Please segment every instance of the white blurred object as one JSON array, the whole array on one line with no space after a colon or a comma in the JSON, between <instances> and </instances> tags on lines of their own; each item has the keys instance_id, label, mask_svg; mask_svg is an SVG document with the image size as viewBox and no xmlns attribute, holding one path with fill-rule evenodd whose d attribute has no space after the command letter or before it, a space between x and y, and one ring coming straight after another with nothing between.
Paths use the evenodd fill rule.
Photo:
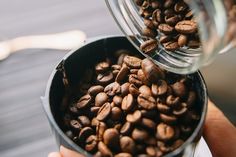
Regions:
<instances>
[{"instance_id":1,"label":"white blurred object","mask_svg":"<svg viewBox=\"0 0 236 157\"><path fill-rule=\"evenodd\" d=\"M50 49L69 50L74 49L79 47L82 46L86 38L86 34L83 32L79 30L73 30L71 31L53 34L44 35L30 36L19 37L14 39L1 42L0 43L0 60L2 60L6 58L12 53L25 49L32 49L36 48L43 49Z\"/></svg>"},{"instance_id":2,"label":"white blurred object","mask_svg":"<svg viewBox=\"0 0 236 157\"><path fill-rule=\"evenodd\" d=\"M195 152L194 157L212 157L212 155L203 137L202 137L199 142L196 148Z\"/></svg>"}]
</instances>

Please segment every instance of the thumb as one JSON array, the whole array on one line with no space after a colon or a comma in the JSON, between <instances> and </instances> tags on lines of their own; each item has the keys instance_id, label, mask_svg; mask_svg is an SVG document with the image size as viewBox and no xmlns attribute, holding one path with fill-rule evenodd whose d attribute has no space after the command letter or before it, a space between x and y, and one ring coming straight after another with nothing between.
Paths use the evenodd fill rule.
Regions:
<instances>
[{"instance_id":1,"label":"thumb","mask_svg":"<svg viewBox=\"0 0 236 157\"><path fill-rule=\"evenodd\" d=\"M217 107L210 101L208 103L208 110L206 118L205 127L204 125L203 135L214 157L225 157L226 153L228 157L235 157L236 151L236 146L235 148L236 142L236 129L233 125Z\"/></svg>"},{"instance_id":2,"label":"thumb","mask_svg":"<svg viewBox=\"0 0 236 157\"><path fill-rule=\"evenodd\" d=\"M63 157L84 157L84 156L76 152L66 148L64 146L60 146L60 152Z\"/></svg>"}]
</instances>

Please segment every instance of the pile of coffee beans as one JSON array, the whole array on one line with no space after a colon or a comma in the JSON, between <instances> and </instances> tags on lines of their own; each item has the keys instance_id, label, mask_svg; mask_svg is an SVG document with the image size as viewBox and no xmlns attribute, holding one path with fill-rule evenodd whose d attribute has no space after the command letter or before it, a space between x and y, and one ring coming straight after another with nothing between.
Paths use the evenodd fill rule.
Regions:
<instances>
[{"instance_id":1,"label":"pile of coffee beans","mask_svg":"<svg viewBox=\"0 0 236 157\"><path fill-rule=\"evenodd\" d=\"M146 41L140 45L140 49L145 53L150 53L157 49L158 45L161 44L166 50L171 51L175 51L181 47L186 46L189 48L197 48L200 46L197 23L193 17L193 13L190 9L188 5L182 0L134 0L138 7L140 15L144 18L144 23L146 27L142 30L142 36L148 37Z\"/></svg>"},{"instance_id":2,"label":"pile of coffee beans","mask_svg":"<svg viewBox=\"0 0 236 157\"><path fill-rule=\"evenodd\" d=\"M119 50L113 58L107 58L97 63L90 68L86 69L79 82L79 88L74 91L73 96L67 105L63 119L63 129L68 137L85 150L95 156L113 157L130 157L134 156L141 157L160 157L180 147L184 142L193 132L200 119L200 113L196 106L198 97L191 77L187 75L179 75L168 72L160 68L148 59L141 59L141 57L131 55L127 50Z\"/></svg>"}]
</instances>

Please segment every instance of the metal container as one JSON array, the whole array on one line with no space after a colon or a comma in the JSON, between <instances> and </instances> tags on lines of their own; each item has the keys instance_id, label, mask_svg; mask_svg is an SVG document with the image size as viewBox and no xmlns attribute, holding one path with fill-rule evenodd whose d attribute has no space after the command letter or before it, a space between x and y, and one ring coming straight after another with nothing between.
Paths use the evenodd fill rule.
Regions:
<instances>
[{"instance_id":1,"label":"metal container","mask_svg":"<svg viewBox=\"0 0 236 157\"><path fill-rule=\"evenodd\" d=\"M63 82L63 74L57 69L61 62L64 62L64 65L66 73L70 86L75 85L81 76L78 74L91 64L97 61L102 59L105 55L109 56L113 52L120 49L125 49L129 50L135 54L139 53L128 40L126 37L120 36L115 37L107 37L86 43L84 46L78 49L67 54L62 60L54 69L48 81L46 89L45 95L42 99L43 106L51 127L53 133L56 139L58 146L62 145L68 148L76 151L86 156L92 156L77 145L63 133L61 125L62 121L61 120L62 114L60 110L61 109L62 99L65 93L65 89ZM194 156L195 148L201 136L204 122L206 114L208 97L207 94L207 89L203 78L200 72L197 72L190 75L193 78L199 99L197 104L201 113L201 117L199 122L196 128L191 136L187 139L183 145L174 151L164 156L166 157L174 156L178 156L189 157Z\"/></svg>"}]
</instances>

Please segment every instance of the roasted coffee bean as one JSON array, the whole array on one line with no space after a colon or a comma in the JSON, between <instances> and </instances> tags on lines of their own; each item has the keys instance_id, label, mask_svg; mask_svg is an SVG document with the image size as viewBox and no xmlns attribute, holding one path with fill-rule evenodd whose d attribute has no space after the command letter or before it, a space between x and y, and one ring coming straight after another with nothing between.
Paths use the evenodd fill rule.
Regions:
<instances>
[{"instance_id":1,"label":"roasted coffee bean","mask_svg":"<svg viewBox=\"0 0 236 157\"><path fill-rule=\"evenodd\" d=\"M146 146L146 153L151 157L155 157L156 155L156 148L152 146L148 146L147 148Z\"/></svg>"},{"instance_id":2,"label":"roasted coffee bean","mask_svg":"<svg viewBox=\"0 0 236 157\"><path fill-rule=\"evenodd\" d=\"M165 21L168 25L172 26L176 24L176 23L180 21L180 19L178 15L175 15L171 16L165 16Z\"/></svg>"},{"instance_id":3,"label":"roasted coffee bean","mask_svg":"<svg viewBox=\"0 0 236 157\"><path fill-rule=\"evenodd\" d=\"M168 16L169 17L175 15L175 13L173 9L171 8L164 10L164 16Z\"/></svg>"},{"instance_id":4,"label":"roasted coffee bean","mask_svg":"<svg viewBox=\"0 0 236 157\"><path fill-rule=\"evenodd\" d=\"M101 106L106 102L107 102L109 97L108 97L106 93L102 92L98 94L97 94L95 98L95 106L100 107Z\"/></svg>"},{"instance_id":5,"label":"roasted coffee bean","mask_svg":"<svg viewBox=\"0 0 236 157\"><path fill-rule=\"evenodd\" d=\"M110 84L105 87L104 91L107 95L112 97L113 96L119 94L121 90L120 84L116 82L114 82Z\"/></svg>"},{"instance_id":6,"label":"roasted coffee bean","mask_svg":"<svg viewBox=\"0 0 236 157\"><path fill-rule=\"evenodd\" d=\"M124 62L128 67L133 68L140 68L141 66L141 62L142 60L136 57L132 56L125 56L124 61Z\"/></svg>"},{"instance_id":7,"label":"roasted coffee bean","mask_svg":"<svg viewBox=\"0 0 236 157\"><path fill-rule=\"evenodd\" d=\"M171 109L170 107L165 104L161 103L157 103L157 107L158 111L160 111L162 113L169 113Z\"/></svg>"},{"instance_id":8,"label":"roasted coffee bean","mask_svg":"<svg viewBox=\"0 0 236 157\"><path fill-rule=\"evenodd\" d=\"M111 111L111 118L114 120L119 120L121 118L122 114L122 112L120 108L118 107L113 107Z\"/></svg>"},{"instance_id":9,"label":"roasted coffee bean","mask_svg":"<svg viewBox=\"0 0 236 157\"><path fill-rule=\"evenodd\" d=\"M106 129L107 129L107 125L103 122L98 122L96 128L96 134L99 141L101 141L103 139L103 135Z\"/></svg>"},{"instance_id":10,"label":"roasted coffee bean","mask_svg":"<svg viewBox=\"0 0 236 157\"><path fill-rule=\"evenodd\" d=\"M97 151L94 155L94 157L102 157L102 153L99 151Z\"/></svg>"},{"instance_id":11,"label":"roasted coffee bean","mask_svg":"<svg viewBox=\"0 0 236 157\"><path fill-rule=\"evenodd\" d=\"M134 141L131 137L128 136L124 136L120 138L120 147L122 152L124 152L128 153L133 154L135 153L136 145Z\"/></svg>"},{"instance_id":12,"label":"roasted coffee bean","mask_svg":"<svg viewBox=\"0 0 236 157\"><path fill-rule=\"evenodd\" d=\"M92 106L90 109L91 113L92 113L96 115L100 108L99 106Z\"/></svg>"},{"instance_id":13,"label":"roasted coffee bean","mask_svg":"<svg viewBox=\"0 0 236 157\"><path fill-rule=\"evenodd\" d=\"M173 32L174 31L174 27L171 26L167 24L163 23L159 25L158 28L160 31L161 32L165 34L169 34Z\"/></svg>"},{"instance_id":14,"label":"roasted coffee bean","mask_svg":"<svg viewBox=\"0 0 236 157\"><path fill-rule=\"evenodd\" d=\"M120 70L121 69L121 65L115 64L111 66L112 70Z\"/></svg>"},{"instance_id":15,"label":"roasted coffee bean","mask_svg":"<svg viewBox=\"0 0 236 157\"><path fill-rule=\"evenodd\" d=\"M137 75L135 74L130 74L129 77L129 83L134 84L139 87L140 86L142 85L142 81L140 80L139 79Z\"/></svg>"},{"instance_id":16,"label":"roasted coffee bean","mask_svg":"<svg viewBox=\"0 0 236 157\"><path fill-rule=\"evenodd\" d=\"M116 146L119 146L119 133L116 129L112 128L110 128L106 130L105 131L103 135L103 140L105 145L106 144L109 148L113 149L112 148L114 149L118 147Z\"/></svg>"},{"instance_id":17,"label":"roasted coffee bean","mask_svg":"<svg viewBox=\"0 0 236 157\"><path fill-rule=\"evenodd\" d=\"M134 103L134 99L132 95L130 94L129 94L123 98L121 106L122 110L126 111L130 111L133 107Z\"/></svg>"},{"instance_id":18,"label":"roasted coffee bean","mask_svg":"<svg viewBox=\"0 0 236 157\"><path fill-rule=\"evenodd\" d=\"M148 95L152 95L151 89L147 86L145 85L141 85L143 86L139 87L139 92L142 94Z\"/></svg>"},{"instance_id":19,"label":"roasted coffee bean","mask_svg":"<svg viewBox=\"0 0 236 157\"><path fill-rule=\"evenodd\" d=\"M119 123L114 125L114 129L116 129L119 133L121 128L122 128L122 125L123 124Z\"/></svg>"},{"instance_id":20,"label":"roasted coffee bean","mask_svg":"<svg viewBox=\"0 0 236 157\"><path fill-rule=\"evenodd\" d=\"M145 117L151 119L155 119L158 115L158 111L155 109L151 110L147 110L143 109L142 111L141 109L142 117Z\"/></svg>"},{"instance_id":21,"label":"roasted coffee bean","mask_svg":"<svg viewBox=\"0 0 236 157\"><path fill-rule=\"evenodd\" d=\"M76 106L79 110L80 109L84 108L89 107L92 101L92 100L91 96L87 94L88 95L85 95L79 99L77 103L76 102Z\"/></svg>"},{"instance_id":22,"label":"roasted coffee bean","mask_svg":"<svg viewBox=\"0 0 236 157\"><path fill-rule=\"evenodd\" d=\"M163 44L164 43L169 42L171 40L171 36L168 36L164 35L160 37L159 42Z\"/></svg>"},{"instance_id":23,"label":"roasted coffee bean","mask_svg":"<svg viewBox=\"0 0 236 157\"><path fill-rule=\"evenodd\" d=\"M79 136L79 140L83 142L91 135L94 133L92 128L90 127L85 127L80 131Z\"/></svg>"},{"instance_id":24,"label":"roasted coffee bean","mask_svg":"<svg viewBox=\"0 0 236 157\"><path fill-rule=\"evenodd\" d=\"M130 69L130 73L133 74L137 74L139 69Z\"/></svg>"},{"instance_id":25,"label":"roasted coffee bean","mask_svg":"<svg viewBox=\"0 0 236 157\"><path fill-rule=\"evenodd\" d=\"M140 46L140 50L147 54L149 54L153 52L157 49L158 45L157 40L153 39L151 39L144 41Z\"/></svg>"},{"instance_id":26,"label":"roasted coffee bean","mask_svg":"<svg viewBox=\"0 0 236 157\"><path fill-rule=\"evenodd\" d=\"M105 143L104 145L104 143L100 141L98 144L98 150L101 152L102 156L108 157L112 157L113 155L111 151L106 145Z\"/></svg>"},{"instance_id":27,"label":"roasted coffee bean","mask_svg":"<svg viewBox=\"0 0 236 157\"><path fill-rule=\"evenodd\" d=\"M163 71L156 65L150 60L146 58L142 60L142 65L141 63L142 69L147 79L151 82L155 82L159 79L161 79L165 77L165 75Z\"/></svg>"},{"instance_id":28,"label":"roasted coffee bean","mask_svg":"<svg viewBox=\"0 0 236 157\"><path fill-rule=\"evenodd\" d=\"M150 95L140 94L137 99L138 104L145 109L150 110L154 109L156 107L156 103L155 99L151 96Z\"/></svg>"},{"instance_id":29,"label":"roasted coffee bean","mask_svg":"<svg viewBox=\"0 0 236 157\"><path fill-rule=\"evenodd\" d=\"M175 12L179 13L185 11L188 7L186 3L182 1L180 1L176 3L174 7Z\"/></svg>"},{"instance_id":30,"label":"roasted coffee bean","mask_svg":"<svg viewBox=\"0 0 236 157\"><path fill-rule=\"evenodd\" d=\"M122 53L118 58L117 63L118 65L122 65L124 61L124 57L127 56L127 53Z\"/></svg>"},{"instance_id":31,"label":"roasted coffee bean","mask_svg":"<svg viewBox=\"0 0 236 157\"><path fill-rule=\"evenodd\" d=\"M172 148L168 146L162 141L158 141L157 144L158 148L164 153L167 153L171 151L172 149Z\"/></svg>"},{"instance_id":32,"label":"roasted coffee bean","mask_svg":"<svg viewBox=\"0 0 236 157\"><path fill-rule=\"evenodd\" d=\"M139 69L137 75L139 80L140 80L144 83L142 84L149 85L150 85L150 83L144 73L142 69Z\"/></svg>"},{"instance_id":33,"label":"roasted coffee bean","mask_svg":"<svg viewBox=\"0 0 236 157\"><path fill-rule=\"evenodd\" d=\"M157 9L153 12L152 17L152 22L155 27L159 27L157 26L163 21L162 14L162 13L160 9Z\"/></svg>"},{"instance_id":34,"label":"roasted coffee bean","mask_svg":"<svg viewBox=\"0 0 236 157\"><path fill-rule=\"evenodd\" d=\"M99 120L95 119L97 118L95 116L91 121L91 126L96 127L97 127L98 123L99 125Z\"/></svg>"},{"instance_id":35,"label":"roasted coffee bean","mask_svg":"<svg viewBox=\"0 0 236 157\"><path fill-rule=\"evenodd\" d=\"M132 155L128 153L119 153L114 156L115 157L132 157Z\"/></svg>"},{"instance_id":36,"label":"roasted coffee bean","mask_svg":"<svg viewBox=\"0 0 236 157\"><path fill-rule=\"evenodd\" d=\"M151 1L151 5L152 9L156 9L161 7L161 3L157 1Z\"/></svg>"},{"instance_id":37,"label":"roasted coffee bean","mask_svg":"<svg viewBox=\"0 0 236 157\"><path fill-rule=\"evenodd\" d=\"M135 128L132 133L132 138L137 141L144 141L148 139L149 135L147 131L143 129L141 129Z\"/></svg>"},{"instance_id":38,"label":"roasted coffee bean","mask_svg":"<svg viewBox=\"0 0 236 157\"><path fill-rule=\"evenodd\" d=\"M108 62L102 62L98 63L95 67L95 69L97 73L103 73L109 70L110 67Z\"/></svg>"},{"instance_id":39,"label":"roasted coffee bean","mask_svg":"<svg viewBox=\"0 0 236 157\"><path fill-rule=\"evenodd\" d=\"M131 83L127 82L121 85L121 96L124 96L128 95L129 91L129 88L130 84Z\"/></svg>"},{"instance_id":40,"label":"roasted coffee bean","mask_svg":"<svg viewBox=\"0 0 236 157\"><path fill-rule=\"evenodd\" d=\"M80 111L77 107L73 105L74 106L70 106L69 109L70 113L73 115L79 115L81 112Z\"/></svg>"},{"instance_id":41,"label":"roasted coffee bean","mask_svg":"<svg viewBox=\"0 0 236 157\"><path fill-rule=\"evenodd\" d=\"M151 89L151 91L154 96L158 96L166 94L168 86L166 82L167 81L161 80L159 80L156 84L152 84Z\"/></svg>"},{"instance_id":42,"label":"roasted coffee bean","mask_svg":"<svg viewBox=\"0 0 236 157\"><path fill-rule=\"evenodd\" d=\"M179 47L178 42L174 41L170 41L168 42L163 44L164 48L169 51L174 51L178 49Z\"/></svg>"},{"instance_id":43,"label":"roasted coffee bean","mask_svg":"<svg viewBox=\"0 0 236 157\"><path fill-rule=\"evenodd\" d=\"M104 87L100 85L96 85L91 87L88 89L88 94L92 96L96 96L96 95L104 90Z\"/></svg>"},{"instance_id":44,"label":"roasted coffee bean","mask_svg":"<svg viewBox=\"0 0 236 157\"><path fill-rule=\"evenodd\" d=\"M143 35L151 38L155 38L157 35L157 33L155 29L151 29L147 27L145 28L143 28L142 33Z\"/></svg>"},{"instance_id":45,"label":"roasted coffee bean","mask_svg":"<svg viewBox=\"0 0 236 157\"><path fill-rule=\"evenodd\" d=\"M155 27L152 21L148 19L144 19L144 25L149 28L151 29L155 29Z\"/></svg>"},{"instance_id":46,"label":"roasted coffee bean","mask_svg":"<svg viewBox=\"0 0 236 157\"><path fill-rule=\"evenodd\" d=\"M122 135L128 135L132 130L132 126L130 122L125 122L123 126L121 127L120 132Z\"/></svg>"},{"instance_id":47,"label":"roasted coffee bean","mask_svg":"<svg viewBox=\"0 0 236 157\"><path fill-rule=\"evenodd\" d=\"M197 23L193 21L189 20L186 20L178 22L175 26L175 30L179 32L179 33L188 34L195 33L197 30Z\"/></svg>"},{"instance_id":48,"label":"roasted coffee bean","mask_svg":"<svg viewBox=\"0 0 236 157\"><path fill-rule=\"evenodd\" d=\"M126 117L126 121L132 123L137 123L141 120L142 116L141 112L138 110L137 109L134 113L130 114L129 113Z\"/></svg>"},{"instance_id":49,"label":"roasted coffee bean","mask_svg":"<svg viewBox=\"0 0 236 157\"><path fill-rule=\"evenodd\" d=\"M99 110L96 118L101 121L104 120L110 115L111 111L111 104L108 102L104 104Z\"/></svg>"},{"instance_id":50,"label":"roasted coffee bean","mask_svg":"<svg viewBox=\"0 0 236 157\"><path fill-rule=\"evenodd\" d=\"M82 129L82 125L78 122L80 121L75 120L71 120L70 122L70 126L73 130L73 131L77 132L81 130Z\"/></svg>"},{"instance_id":51,"label":"roasted coffee bean","mask_svg":"<svg viewBox=\"0 0 236 157\"><path fill-rule=\"evenodd\" d=\"M129 74L129 70L127 66L122 66L122 67L116 77L115 81L119 82L120 83L126 79L128 74Z\"/></svg>"},{"instance_id":52,"label":"roasted coffee bean","mask_svg":"<svg viewBox=\"0 0 236 157\"><path fill-rule=\"evenodd\" d=\"M175 135L175 131L174 128L166 124L162 123L161 123L157 126L156 131L157 129L156 136L159 140L167 141L173 139L174 135Z\"/></svg>"},{"instance_id":53,"label":"roasted coffee bean","mask_svg":"<svg viewBox=\"0 0 236 157\"><path fill-rule=\"evenodd\" d=\"M172 145L172 150L174 150L180 147L184 142L183 140L179 139L175 141Z\"/></svg>"},{"instance_id":54,"label":"roasted coffee bean","mask_svg":"<svg viewBox=\"0 0 236 157\"><path fill-rule=\"evenodd\" d=\"M113 101L115 105L116 106L120 107L122 103L122 97L116 95L116 96L113 97Z\"/></svg>"},{"instance_id":55,"label":"roasted coffee bean","mask_svg":"<svg viewBox=\"0 0 236 157\"><path fill-rule=\"evenodd\" d=\"M98 74L97 77L97 82L102 85L106 85L110 83L113 79L114 77L112 73L113 72L108 72L110 71L107 72L103 74Z\"/></svg>"},{"instance_id":56,"label":"roasted coffee bean","mask_svg":"<svg viewBox=\"0 0 236 157\"><path fill-rule=\"evenodd\" d=\"M178 117L182 116L183 115L187 112L187 108L184 104L183 106L184 103L181 103L180 107L177 108L173 110L172 114L173 112L173 116L174 115Z\"/></svg>"},{"instance_id":57,"label":"roasted coffee bean","mask_svg":"<svg viewBox=\"0 0 236 157\"><path fill-rule=\"evenodd\" d=\"M179 105L180 101L180 98L178 97L172 96L174 95L169 95L166 99L166 103L168 106L173 108Z\"/></svg>"},{"instance_id":58,"label":"roasted coffee bean","mask_svg":"<svg viewBox=\"0 0 236 157\"><path fill-rule=\"evenodd\" d=\"M79 116L78 119L79 123L84 127L86 126L90 126L91 123L88 117L84 116Z\"/></svg>"},{"instance_id":59,"label":"roasted coffee bean","mask_svg":"<svg viewBox=\"0 0 236 157\"><path fill-rule=\"evenodd\" d=\"M97 150L97 144L98 144L97 140L97 136L93 135L91 135L86 139L85 144L85 150L91 152L93 152Z\"/></svg>"},{"instance_id":60,"label":"roasted coffee bean","mask_svg":"<svg viewBox=\"0 0 236 157\"><path fill-rule=\"evenodd\" d=\"M153 129L151 130L155 129L156 125L156 124L153 120L146 118L142 118L141 121L141 125L142 125L147 128L149 129Z\"/></svg>"},{"instance_id":61,"label":"roasted coffee bean","mask_svg":"<svg viewBox=\"0 0 236 157\"><path fill-rule=\"evenodd\" d=\"M174 6L174 0L165 0L164 5L163 4L164 8L170 8L173 4Z\"/></svg>"},{"instance_id":62,"label":"roasted coffee bean","mask_svg":"<svg viewBox=\"0 0 236 157\"><path fill-rule=\"evenodd\" d=\"M181 48L182 47L187 44L187 40L188 40L186 35L181 34L178 38L178 44Z\"/></svg>"},{"instance_id":63,"label":"roasted coffee bean","mask_svg":"<svg viewBox=\"0 0 236 157\"><path fill-rule=\"evenodd\" d=\"M185 15L185 19L188 20L192 19L193 15L193 13L190 9Z\"/></svg>"},{"instance_id":64,"label":"roasted coffee bean","mask_svg":"<svg viewBox=\"0 0 236 157\"><path fill-rule=\"evenodd\" d=\"M191 48L196 48L200 47L200 42L196 40L189 40L187 46Z\"/></svg>"},{"instance_id":65,"label":"roasted coffee bean","mask_svg":"<svg viewBox=\"0 0 236 157\"><path fill-rule=\"evenodd\" d=\"M175 115L169 115L161 113L160 115L160 119L164 122L168 124L172 124L176 123L177 119Z\"/></svg>"},{"instance_id":66,"label":"roasted coffee bean","mask_svg":"<svg viewBox=\"0 0 236 157\"><path fill-rule=\"evenodd\" d=\"M144 141L146 145L156 145L156 138L150 137L148 139ZM156 128L156 125L155 126Z\"/></svg>"},{"instance_id":67,"label":"roasted coffee bean","mask_svg":"<svg viewBox=\"0 0 236 157\"><path fill-rule=\"evenodd\" d=\"M196 93L193 91L189 91L187 101L186 99L187 107L190 108L191 108L195 102L197 98Z\"/></svg>"},{"instance_id":68,"label":"roasted coffee bean","mask_svg":"<svg viewBox=\"0 0 236 157\"><path fill-rule=\"evenodd\" d=\"M175 95L182 98L183 97L187 94L187 89L185 85L181 82L177 82L175 83L171 86L173 91Z\"/></svg>"}]
</instances>

